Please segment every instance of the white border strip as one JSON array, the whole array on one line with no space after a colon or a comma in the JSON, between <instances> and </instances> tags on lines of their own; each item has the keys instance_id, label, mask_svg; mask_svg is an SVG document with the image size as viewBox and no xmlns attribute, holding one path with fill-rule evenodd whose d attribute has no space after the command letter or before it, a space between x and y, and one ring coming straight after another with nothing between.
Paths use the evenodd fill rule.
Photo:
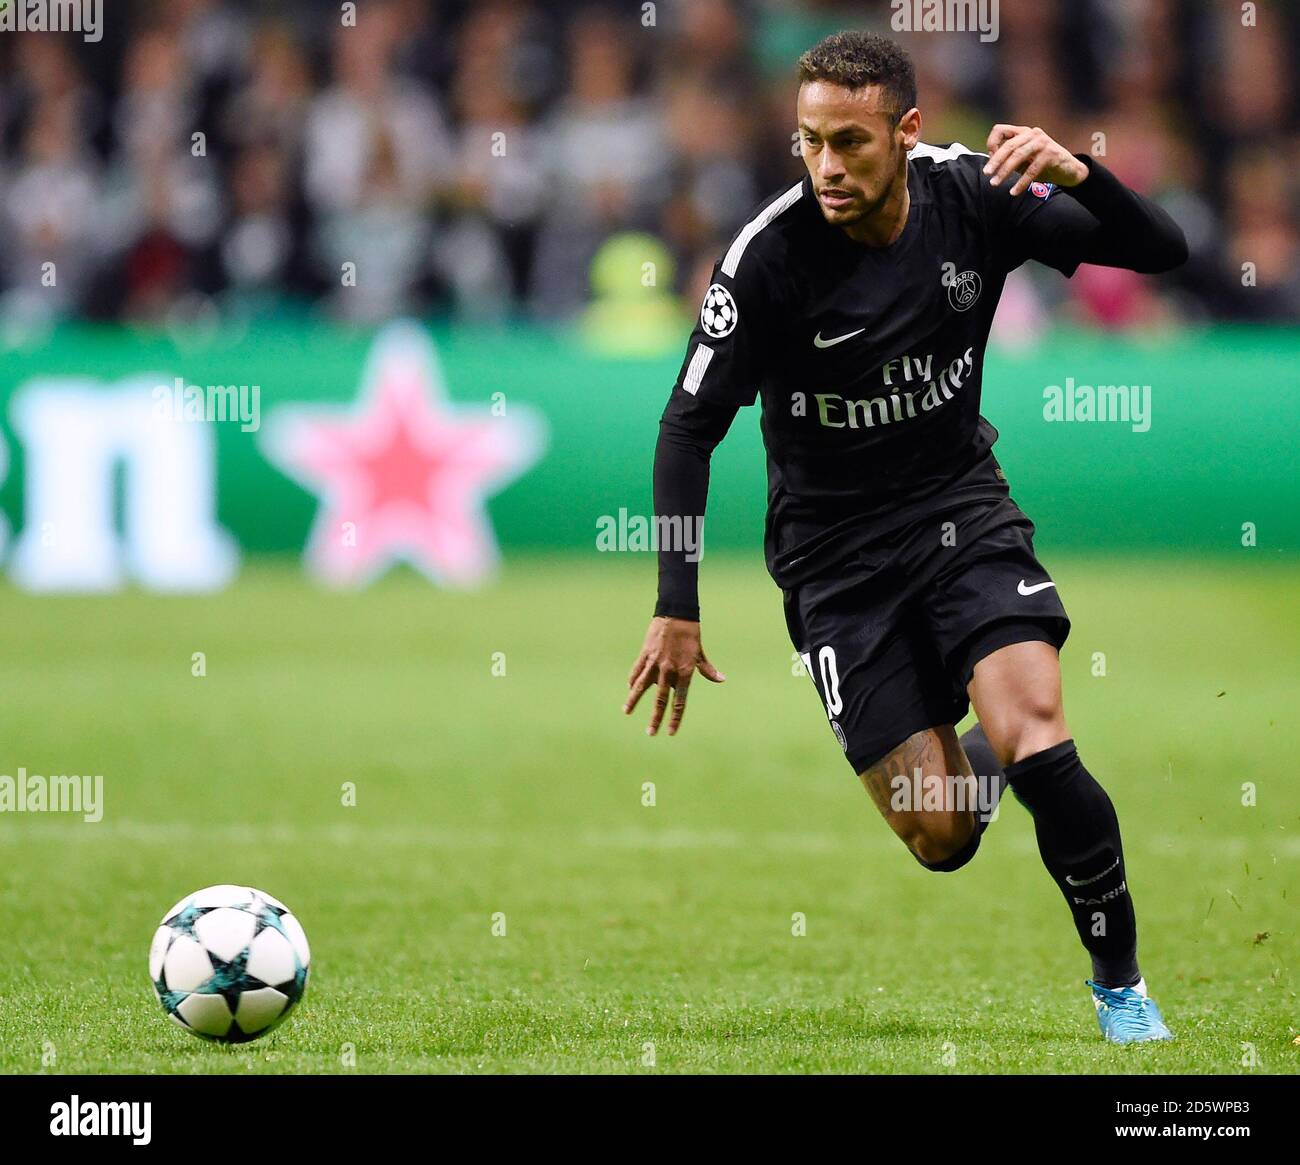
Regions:
<instances>
[{"instance_id":1,"label":"white border strip","mask_svg":"<svg viewBox=\"0 0 1300 1165\"><path fill-rule=\"evenodd\" d=\"M802 181L791 188L746 225L736 238L727 252L722 264L721 271L729 277L734 277L745 249L754 236L799 199L802 192Z\"/></svg>"},{"instance_id":2,"label":"white border strip","mask_svg":"<svg viewBox=\"0 0 1300 1165\"><path fill-rule=\"evenodd\" d=\"M695 351L688 366L682 386L687 393L695 395L700 387L705 373L714 354L714 350L703 344L697 344Z\"/></svg>"}]
</instances>

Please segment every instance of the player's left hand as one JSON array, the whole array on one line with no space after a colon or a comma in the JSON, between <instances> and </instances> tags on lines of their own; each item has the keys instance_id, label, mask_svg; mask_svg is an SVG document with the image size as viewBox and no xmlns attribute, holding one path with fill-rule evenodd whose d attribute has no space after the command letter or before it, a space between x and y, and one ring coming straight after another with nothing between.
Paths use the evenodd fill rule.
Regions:
<instances>
[{"instance_id":1,"label":"player's left hand","mask_svg":"<svg viewBox=\"0 0 1300 1165\"><path fill-rule=\"evenodd\" d=\"M985 174L990 176L990 184L996 187L1017 170L1021 175L1010 191L1012 197L1020 195L1036 180L1067 188L1076 186L1088 176L1089 171L1087 166L1038 127L999 124L994 126L987 140L989 159L983 169Z\"/></svg>"}]
</instances>

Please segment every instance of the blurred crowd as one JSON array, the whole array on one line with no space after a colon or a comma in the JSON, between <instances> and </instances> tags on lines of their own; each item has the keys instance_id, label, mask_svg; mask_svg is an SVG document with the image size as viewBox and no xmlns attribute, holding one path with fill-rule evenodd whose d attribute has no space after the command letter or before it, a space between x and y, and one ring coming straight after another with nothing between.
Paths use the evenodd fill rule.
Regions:
<instances>
[{"instance_id":1,"label":"blurred crowd","mask_svg":"<svg viewBox=\"0 0 1300 1165\"><path fill-rule=\"evenodd\" d=\"M0 321L78 318L164 324L193 315L246 318L300 312L368 323L402 312L477 321L574 319L618 286L618 257L653 256L653 278L639 281L693 306L714 259L757 201L803 173L794 142L794 62L801 49L842 26L891 32L888 0L850 4L753 0L678 0L565 3L552 0L358 0L355 23L332 0L164 0L153 2L106 4L103 41L93 45L72 34L0 33ZM1072 149L1095 152L1130 185L1161 200L1188 232L1192 262L1158 281L1087 267L1072 281L1027 269L1008 287L1004 325L1025 333L1060 317L1113 328L1210 319L1294 320L1300 317L1300 100L1293 62L1300 53L1300 4L1260 2L1256 25L1243 24L1241 6L1186 0L1001 0L997 41L954 33L900 34L917 59L924 141L961 141L979 150L995 120L1041 125Z\"/></svg>"}]
</instances>

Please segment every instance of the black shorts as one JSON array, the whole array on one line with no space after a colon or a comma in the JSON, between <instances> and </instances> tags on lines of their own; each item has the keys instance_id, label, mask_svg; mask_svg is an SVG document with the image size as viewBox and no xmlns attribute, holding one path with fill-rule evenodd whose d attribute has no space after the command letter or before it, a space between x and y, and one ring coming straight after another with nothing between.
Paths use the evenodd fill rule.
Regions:
<instances>
[{"instance_id":1,"label":"black shorts","mask_svg":"<svg viewBox=\"0 0 1300 1165\"><path fill-rule=\"evenodd\" d=\"M1060 649L1071 626L1054 584L1033 553L1034 524L1009 498L934 516L911 524L854 555L833 577L818 578L784 593L787 627L823 702L832 729L855 772L864 771L913 734L931 727L957 724L968 711L967 688L977 660L1010 643L1041 639Z\"/></svg>"}]
</instances>

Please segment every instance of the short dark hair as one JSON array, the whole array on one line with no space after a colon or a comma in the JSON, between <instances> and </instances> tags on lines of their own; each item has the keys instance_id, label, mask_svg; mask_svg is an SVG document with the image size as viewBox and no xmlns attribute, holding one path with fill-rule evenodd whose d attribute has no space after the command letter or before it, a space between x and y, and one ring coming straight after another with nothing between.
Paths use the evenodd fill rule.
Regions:
<instances>
[{"instance_id":1,"label":"short dark hair","mask_svg":"<svg viewBox=\"0 0 1300 1165\"><path fill-rule=\"evenodd\" d=\"M801 55L798 62L798 78L801 83L821 81L856 90L873 84L881 86L895 121L917 104L917 94L914 64L908 52L893 40L873 33L847 30L826 37Z\"/></svg>"}]
</instances>

